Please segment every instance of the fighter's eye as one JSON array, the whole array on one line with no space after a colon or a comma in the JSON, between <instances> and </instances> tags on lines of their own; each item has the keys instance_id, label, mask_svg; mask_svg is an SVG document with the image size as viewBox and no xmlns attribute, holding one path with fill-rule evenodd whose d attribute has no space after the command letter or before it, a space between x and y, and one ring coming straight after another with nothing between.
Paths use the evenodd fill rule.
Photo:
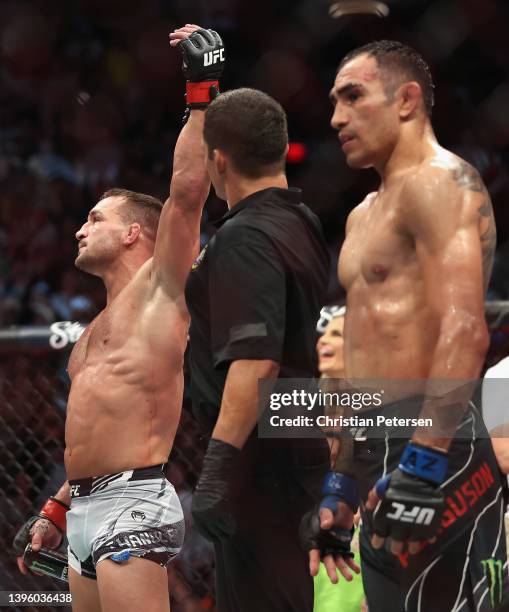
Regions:
<instances>
[{"instance_id":1,"label":"fighter's eye","mask_svg":"<svg viewBox=\"0 0 509 612\"><path fill-rule=\"evenodd\" d=\"M347 96L347 100L350 102L354 102L359 98L359 94L356 92L349 92Z\"/></svg>"}]
</instances>

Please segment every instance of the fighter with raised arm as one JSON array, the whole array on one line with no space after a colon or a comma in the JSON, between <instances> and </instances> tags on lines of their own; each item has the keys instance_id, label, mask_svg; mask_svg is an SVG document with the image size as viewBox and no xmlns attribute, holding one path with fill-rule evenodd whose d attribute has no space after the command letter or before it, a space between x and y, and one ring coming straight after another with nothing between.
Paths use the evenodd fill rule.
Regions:
<instances>
[{"instance_id":1,"label":"fighter with raised arm","mask_svg":"<svg viewBox=\"0 0 509 612\"><path fill-rule=\"evenodd\" d=\"M393 381L402 380L401 393L383 406L384 415L433 417L433 430L415 429L409 439L388 428L384 437L346 443L324 485L325 500L320 511L321 530L314 533L308 516L303 526L310 555L310 570L315 574L320 556L324 557L330 578L336 580L336 567L349 578L348 536L356 506L360 503L363 516L361 552L364 585L370 611L429 610L483 610L501 600L507 579L502 497L496 472L496 462L479 410L469 402L468 385L458 387L458 382L478 378L489 342L482 304L491 273L496 233L490 198L476 169L438 144L430 120L433 103L433 82L428 66L416 51L396 41L379 41L352 51L342 60L330 95L334 110L332 121L351 168L374 168L382 178L378 191L367 196L350 214L338 265L339 280L347 291L347 311L344 330L346 378ZM409 392L405 381L417 381L418 392ZM452 390L443 398L436 392L445 386Z\"/></svg>"},{"instance_id":2,"label":"fighter with raised arm","mask_svg":"<svg viewBox=\"0 0 509 612\"><path fill-rule=\"evenodd\" d=\"M189 25L170 34L170 45L179 47L183 55L190 115L175 147L170 195L164 205L153 197L121 189L107 191L89 213L86 221L76 235L80 247L75 264L80 269L100 277L106 286L107 304L82 335L71 354L68 369L72 381L68 403L65 461L68 480L56 495L44 505L39 518L35 517L19 531L14 544L19 555L30 540L34 549L59 546L64 530L68 538L69 581L75 612L132 610L169 611L169 602L166 566L180 550L184 534L183 514L176 492L163 473L180 418L183 390L183 357L187 342L189 319L184 293L186 278L198 251L201 212L209 191L202 134L205 107L218 90L218 81L224 62L222 41L216 32ZM216 59L212 63L204 61L209 53ZM96 574L97 581L83 576ZM20 570L26 571L20 558Z\"/></svg>"}]
</instances>

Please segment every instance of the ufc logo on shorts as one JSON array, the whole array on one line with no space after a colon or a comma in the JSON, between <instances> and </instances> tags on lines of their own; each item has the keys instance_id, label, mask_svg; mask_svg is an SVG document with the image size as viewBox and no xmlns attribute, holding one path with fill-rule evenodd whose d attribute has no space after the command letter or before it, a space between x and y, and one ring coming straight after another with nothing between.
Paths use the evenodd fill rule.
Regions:
<instances>
[{"instance_id":1,"label":"ufc logo on shorts","mask_svg":"<svg viewBox=\"0 0 509 612\"><path fill-rule=\"evenodd\" d=\"M217 63L217 61L224 61L224 48L216 49L216 50L205 53L204 58L204 66L208 66Z\"/></svg>"},{"instance_id":2,"label":"ufc logo on shorts","mask_svg":"<svg viewBox=\"0 0 509 612\"><path fill-rule=\"evenodd\" d=\"M367 434L368 428L366 427L353 427L349 429L351 435L355 441L366 441L367 439Z\"/></svg>"},{"instance_id":3,"label":"ufc logo on shorts","mask_svg":"<svg viewBox=\"0 0 509 612\"><path fill-rule=\"evenodd\" d=\"M414 506L411 510L406 510L406 506L401 503L393 501L392 504L394 511L386 515L387 518L407 523L412 523L422 525L429 525L433 519L435 514L435 510L431 508L422 508L418 506Z\"/></svg>"},{"instance_id":4,"label":"ufc logo on shorts","mask_svg":"<svg viewBox=\"0 0 509 612\"><path fill-rule=\"evenodd\" d=\"M79 494L80 485L71 485L70 488L70 493L71 497L75 497L80 495Z\"/></svg>"}]
</instances>

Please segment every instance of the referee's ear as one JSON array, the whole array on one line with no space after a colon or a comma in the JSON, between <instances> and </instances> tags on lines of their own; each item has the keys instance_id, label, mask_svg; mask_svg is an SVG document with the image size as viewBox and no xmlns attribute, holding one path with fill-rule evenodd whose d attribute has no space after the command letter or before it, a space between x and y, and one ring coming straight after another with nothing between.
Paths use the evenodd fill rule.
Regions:
<instances>
[{"instance_id":1,"label":"referee's ear","mask_svg":"<svg viewBox=\"0 0 509 612\"><path fill-rule=\"evenodd\" d=\"M214 149L212 153L213 161L215 168L216 172L220 175L225 174L228 166L232 164L228 156L220 149Z\"/></svg>"}]
</instances>

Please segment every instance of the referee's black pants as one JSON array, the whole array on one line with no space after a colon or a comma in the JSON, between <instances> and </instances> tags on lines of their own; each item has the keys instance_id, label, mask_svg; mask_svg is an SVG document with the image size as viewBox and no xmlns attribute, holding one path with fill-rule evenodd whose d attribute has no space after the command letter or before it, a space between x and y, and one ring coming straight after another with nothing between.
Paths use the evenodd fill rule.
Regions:
<instances>
[{"instance_id":1,"label":"referee's black pants","mask_svg":"<svg viewBox=\"0 0 509 612\"><path fill-rule=\"evenodd\" d=\"M325 440L260 440L252 436L243 449L237 467L232 488L232 504L237 530L233 537L215 544L216 568L216 591L218 612L312 612L314 595L313 580L309 573L308 555L299 547L298 528L303 514L319 501L321 483L329 462L329 453Z\"/></svg>"}]
</instances>

